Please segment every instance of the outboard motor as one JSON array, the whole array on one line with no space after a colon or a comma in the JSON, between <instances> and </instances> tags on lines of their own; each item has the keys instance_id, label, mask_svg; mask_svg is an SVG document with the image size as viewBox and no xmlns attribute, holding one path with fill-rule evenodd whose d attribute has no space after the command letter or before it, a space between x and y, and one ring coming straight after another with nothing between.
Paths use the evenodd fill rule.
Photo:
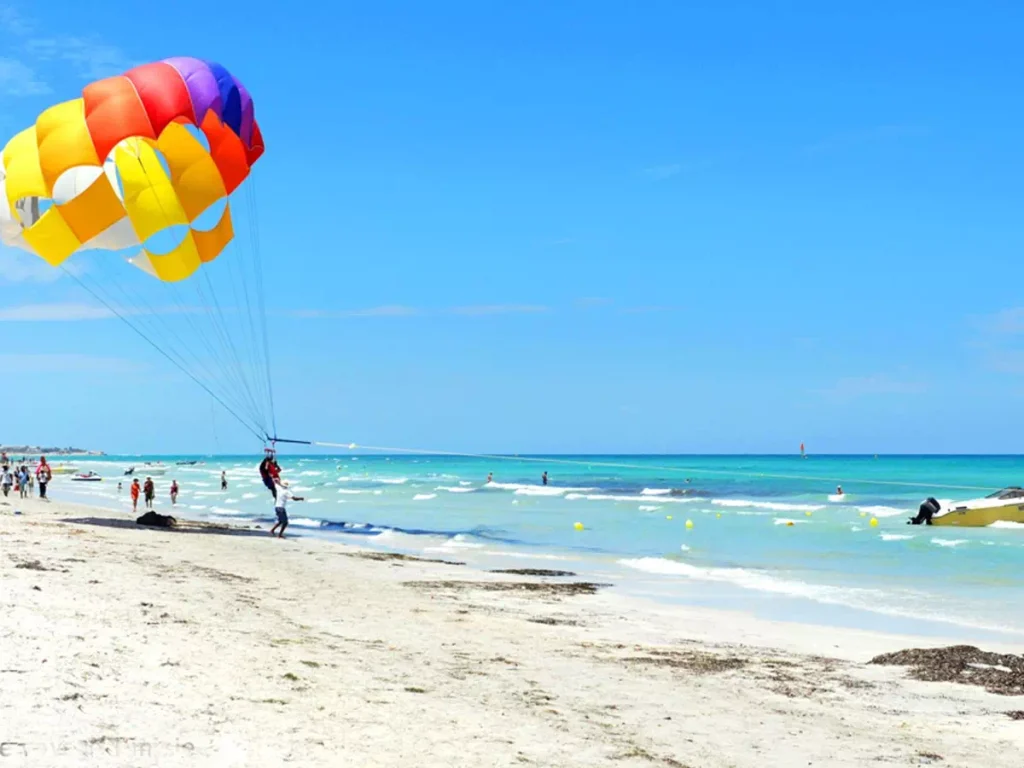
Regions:
<instances>
[{"instance_id":1,"label":"outboard motor","mask_svg":"<svg viewBox=\"0 0 1024 768\"><path fill-rule=\"evenodd\" d=\"M916 516L908 520L908 524L919 525L921 524L932 525L932 517L940 511L941 507L940 503L934 497L929 497L920 505L919 510Z\"/></svg>"}]
</instances>

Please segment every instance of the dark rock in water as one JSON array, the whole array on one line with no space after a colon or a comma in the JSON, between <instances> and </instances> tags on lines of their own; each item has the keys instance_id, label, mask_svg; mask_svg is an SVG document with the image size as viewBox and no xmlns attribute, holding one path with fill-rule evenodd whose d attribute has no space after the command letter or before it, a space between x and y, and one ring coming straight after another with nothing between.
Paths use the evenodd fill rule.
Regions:
<instances>
[{"instance_id":1,"label":"dark rock in water","mask_svg":"<svg viewBox=\"0 0 1024 768\"><path fill-rule=\"evenodd\" d=\"M871 660L870 664L910 666L910 676L918 680L936 682L952 682L979 686L991 693L1002 695L1024 695L1024 656L986 652L972 646L963 645L940 648L926 649L910 649L879 656Z\"/></svg>"},{"instance_id":2,"label":"dark rock in water","mask_svg":"<svg viewBox=\"0 0 1024 768\"><path fill-rule=\"evenodd\" d=\"M493 573L545 577L568 577L577 576L574 572L559 570L540 569L528 568L521 568L517 569L502 569L490 570Z\"/></svg>"},{"instance_id":3,"label":"dark rock in water","mask_svg":"<svg viewBox=\"0 0 1024 768\"><path fill-rule=\"evenodd\" d=\"M176 518L166 515L159 514L153 511L149 511L136 519L136 523L140 525L156 527L170 528L176 526Z\"/></svg>"}]
</instances>

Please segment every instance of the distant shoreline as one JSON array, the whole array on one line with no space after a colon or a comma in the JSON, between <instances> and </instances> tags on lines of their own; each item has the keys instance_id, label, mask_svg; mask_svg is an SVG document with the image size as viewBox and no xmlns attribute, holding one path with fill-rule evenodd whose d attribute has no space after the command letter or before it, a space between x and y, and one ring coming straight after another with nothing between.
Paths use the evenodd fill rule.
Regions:
<instances>
[{"instance_id":1,"label":"distant shoreline","mask_svg":"<svg viewBox=\"0 0 1024 768\"><path fill-rule=\"evenodd\" d=\"M74 457L101 457L107 455L103 452L71 447L65 448L60 448L20 445L15 446L0 446L0 450L9 455L44 455Z\"/></svg>"}]
</instances>

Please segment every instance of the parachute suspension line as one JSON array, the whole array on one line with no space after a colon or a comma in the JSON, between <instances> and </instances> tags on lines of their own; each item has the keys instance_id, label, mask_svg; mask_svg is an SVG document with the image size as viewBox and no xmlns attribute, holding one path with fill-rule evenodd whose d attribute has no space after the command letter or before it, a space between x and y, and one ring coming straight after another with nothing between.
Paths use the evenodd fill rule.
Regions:
<instances>
[{"instance_id":1,"label":"parachute suspension line","mask_svg":"<svg viewBox=\"0 0 1024 768\"><path fill-rule=\"evenodd\" d=\"M190 349L173 328L162 319L163 312L154 307L145 299L143 294L138 294L136 305L130 308L130 313L120 309L120 315L133 314L137 318L138 326L152 336L158 325L163 325L163 332L177 341L180 347L176 349L173 344L168 344L165 352L176 357L176 362L179 368L188 368L190 362L202 373L213 381L213 378L198 356L194 356L192 361L187 360L185 352ZM114 286L122 297L129 298L132 294L120 282L115 268L106 277ZM85 286L90 293L97 296L109 306L116 303L99 284L91 286ZM190 312L178 301L179 308L190 324L194 325L191 320ZM197 331L195 336L202 341L206 341L204 336ZM239 410L245 410L235 401L232 405ZM148 328L144 320L149 318L153 319ZM217 359L217 355L211 352L211 359ZM223 399L228 400L227 393L222 393Z\"/></svg>"},{"instance_id":2,"label":"parachute suspension line","mask_svg":"<svg viewBox=\"0 0 1024 768\"><path fill-rule=\"evenodd\" d=\"M151 339L146 333L141 330L116 308L72 273L63 266L59 266L61 270L70 277L111 312L125 323L146 342L205 391L241 424L261 441L265 440L265 435L261 435L258 430L224 402L218 395L186 368Z\"/></svg>"},{"instance_id":3,"label":"parachute suspension line","mask_svg":"<svg viewBox=\"0 0 1024 768\"><path fill-rule=\"evenodd\" d=\"M221 325L214 324L221 335L223 341L233 360L239 375L238 377L244 391L257 414L261 411L259 405L253 393L248 380L244 373L244 368L242 364L219 302L207 275L204 270L200 271L210 293L209 301L216 311L216 315ZM266 425L259 414L256 420L261 430L266 434ZM197 283L196 287L202 296L202 287Z\"/></svg>"},{"instance_id":4,"label":"parachute suspension line","mask_svg":"<svg viewBox=\"0 0 1024 768\"><path fill-rule=\"evenodd\" d=\"M256 182L256 174L251 172L247 187L250 203L250 225L253 242L254 270L259 316L264 353L266 364L265 370L267 391L269 400L271 423L275 435L277 434L276 415L274 404L272 378L270 368L270 353L266 306L265 301L263 268L259 221L258 196L255 186Z\"/></svg>"},{"instance_id":5,"label":"parachute suspension line","mask_svg":"<svg viewBox=\"0 0 1024 768\"><path fill-rule=\"evenodd\" d=\"M234 374L234 386L239 387L238 402L244 402L243 393L247 391L246 380L236 353L233 357L236 367L233 371L231 367L232 358L230 348L230 339L227 335L226 323L219 311L219 304L217 308L222 323L218 325L214 320L205 297L202 297L201 290L197 282L196 287L201 297L200 305L211 319L211 324L219 336L226 353L223 359L225 373ZM259 415L259 409L249 392L251 410L249 416L253 423L265 434L266 430ZM152 181L142 160L141 155L137 150L136 157L139 163L139 168L152 186ZM163 207L162 202L157 195L157 202L166 222L170 225L172 221Z\"/></svg>"},{"instance_id":6,"label":"parachute suspension line","mask_svg":"<svg viewBox=\"0 0 1024 768\"><path fill-rule=\"evenodd\" d=\"M866 479L834 478L815 476L721 470L697 467L663 466L544 457L470 453L438 450L359 445L355 443L344 443L317 441L298 441L279 439L276 442L305 444L321 447L371 451L386 454L400 454L483 459L500 461L579 466L589 468L593 467L683 473L697 475L710 475L809 481L815 482L875 485L914 488L932 488L944 490L987 491L1000 490L995 486L981 486L938 484L927 482L918 482Z\"/></svg>"}]
</instances>

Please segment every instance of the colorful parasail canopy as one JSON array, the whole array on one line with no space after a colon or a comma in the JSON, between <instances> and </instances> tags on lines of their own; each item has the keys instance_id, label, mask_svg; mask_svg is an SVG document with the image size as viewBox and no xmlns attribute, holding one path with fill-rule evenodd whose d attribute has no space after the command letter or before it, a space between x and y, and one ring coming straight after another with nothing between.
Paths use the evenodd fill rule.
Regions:
<instances>
[{"instance_id":1,"label":"colorful parasail canopy","mask_svg":"<svg viewBox=\"0 0 1024 768\"><path fill-rule=\"evenodd\" d=\"M0 241L36 254L57 267L77 251L138 249L129 262L165 282L181 281L218 256L235 235L227 198L246 178L265 149L249 92L221 65L184 56L135 67L123 75L93 82L85 87L81 97L47 108L32 126L15 135L3 149L0 170ZM179 232L170 247L160 248L160 233Z\"/></svg>"}]
</instances>

